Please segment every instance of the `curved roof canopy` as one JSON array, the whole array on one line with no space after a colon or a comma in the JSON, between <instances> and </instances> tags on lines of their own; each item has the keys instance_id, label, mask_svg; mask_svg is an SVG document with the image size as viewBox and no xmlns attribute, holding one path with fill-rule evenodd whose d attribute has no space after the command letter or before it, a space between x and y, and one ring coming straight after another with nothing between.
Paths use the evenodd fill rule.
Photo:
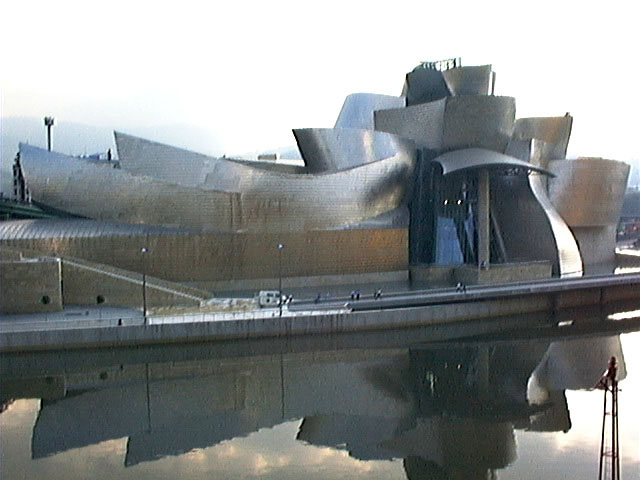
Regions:
<instances>
[{"instance_id":1,"label":"curved roof canopy","mask_svg":"<svg viewBox=\"0 0 640 480\"><path fill-rule=\"evenodd\" d=\"M545 174L551 176L555 176L551 172L535 165L504 154L493 151L480 148L469 148L448 152L437 157L433 161L439 163L443 169L443 175L446 175L466 170L489 168L493 169L500 168L520 168Z\"/></svg>"}]
</instances>

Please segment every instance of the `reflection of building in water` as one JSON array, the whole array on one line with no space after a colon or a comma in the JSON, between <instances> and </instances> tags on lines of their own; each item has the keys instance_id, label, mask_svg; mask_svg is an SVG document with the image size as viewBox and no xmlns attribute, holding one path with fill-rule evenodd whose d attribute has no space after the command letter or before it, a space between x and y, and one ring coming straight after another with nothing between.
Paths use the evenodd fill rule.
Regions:
<instances>
[{"instance_id":1,"label":"reflection of building in water","mask_svg":"<svg viewBox=\"0 0 640 480\"><path fill-rule=\"evenodd\" d=\"M624 373L624 362L618 337L552 342L442 344L415 349L330 351L231 359L128 365L55 377L39 384L52 395L50 383L62 398L42 401L32 438L33 459L123 436L129 438L125 462L127 466L216 444L294 419L302 418L297 438L306 443L347 450L352 457L364 460L402 458L408 478L418 478L419 472L456 478L486 478L488 472L506 467L516 459L514 427L551 432L569 429L570 421L563 389L591 388L600 377L604 360L613 355L620 359L620 371ZM17 390L3 394L17 396L19 389L34 394L15 382L2 382Z\"/></svg>"}]
</instances>

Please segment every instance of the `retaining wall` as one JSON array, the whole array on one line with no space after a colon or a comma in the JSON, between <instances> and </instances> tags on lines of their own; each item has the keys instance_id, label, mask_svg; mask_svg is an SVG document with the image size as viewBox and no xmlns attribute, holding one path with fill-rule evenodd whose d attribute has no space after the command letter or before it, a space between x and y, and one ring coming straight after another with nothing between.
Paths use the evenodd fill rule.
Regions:
<instances>
[{"instance_id":1,"label":"retaining wall","mask_svg":"<svg viewBox=\"0 0 640 480\"><path fill-rule=\"evenodd\" d=\"M32 260L0 262L0 313L27 313L62 311L61 272L60 261L52 259L42 260Z\"/></svg>"}]
</instances>

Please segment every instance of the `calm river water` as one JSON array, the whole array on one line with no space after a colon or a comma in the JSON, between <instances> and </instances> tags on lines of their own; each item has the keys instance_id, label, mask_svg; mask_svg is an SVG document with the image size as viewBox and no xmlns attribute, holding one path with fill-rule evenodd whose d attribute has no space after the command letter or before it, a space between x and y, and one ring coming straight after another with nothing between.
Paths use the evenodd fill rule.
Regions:
<instances>
[{"instance_id":1,"label":"calm river water","mask_svg":"<svg viewBox=\"0 0 640 480\"><path fill-rule=\"evenodd\" d=\"M478 326L472 339L462 340L450 331L435 330L429 343L429 329L379 334L259 342L231 345L214 344L105 351L2 356L0 381L4 411L0 416L1 440L0 476L4 479L172 479L313 478L456 479L578 479L597 478L604 392L593 389L613 355L618 359L621 391L619 395L620 459L623 479L640 478L640 330L618 334L615 320L586 323L590 328L554 327L548 322L533 321L513 332L476 336L492 329ZM599 327L607 323L607 334Z\"/></svg>"}]
</instances>

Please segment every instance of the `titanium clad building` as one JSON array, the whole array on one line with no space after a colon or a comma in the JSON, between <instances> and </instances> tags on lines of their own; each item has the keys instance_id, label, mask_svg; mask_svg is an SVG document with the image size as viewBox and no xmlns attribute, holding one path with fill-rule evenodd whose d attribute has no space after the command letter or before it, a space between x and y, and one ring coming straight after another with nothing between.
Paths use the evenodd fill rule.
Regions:
<instances>
[{"instance_id":1,"label":"titanium clad building","mask_svg":"<svg viewBox=\"0 0 640 480\"><path fill-rule=\"evenodd\" d=\"M283 276L286 285L354 284L409 279L436 284L479 283L582 274L583 266L611 259L614 247L612 234L620 209L629 168L623 163L600 159L565 159L573 121L571 116L516 119L515 98L493 96L495 77L490 66L462 67L459 59L422 64L407 75L401 97L363 93L348 95L333 128L309 128L293 130L305 166L295 166L212 157L116 132L120 168L113 168L21 144L16 164L17 180L37 205L84 218L0 223L0 244L98 262L163 278L220 291L273 287L274 277ZM141 245L150 253L141 259Z\"/></svg>"}]
</instances>

